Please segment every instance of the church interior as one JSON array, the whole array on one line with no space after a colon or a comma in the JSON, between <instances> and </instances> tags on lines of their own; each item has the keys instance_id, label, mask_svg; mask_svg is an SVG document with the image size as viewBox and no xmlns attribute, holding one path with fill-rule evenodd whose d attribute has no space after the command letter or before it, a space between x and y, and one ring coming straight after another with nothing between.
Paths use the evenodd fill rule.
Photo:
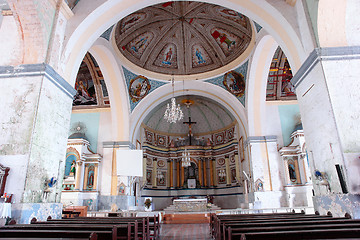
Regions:
<instances>
[{"instance_id":1,"label":"church interior","mask_svg":"<svg viewBox=\"0 0 360 240\"><path fill-rule=\"evenodd\" d=\"M0 0L0 87L0 196L1 218L15 219L17 223L29 223L34 218L43 222L49 217L59 219L67 209L86 209L87 215L113 212L159 214L170 212L221 212L232 211L252 213L286 211L326 214L336 217L360 218L360 148L359 103L360 47L360 19L357 15L360 5L357 0L327 0L171 1L141 0L136 1L114 0Z\"/></svg>"}]
</instances>

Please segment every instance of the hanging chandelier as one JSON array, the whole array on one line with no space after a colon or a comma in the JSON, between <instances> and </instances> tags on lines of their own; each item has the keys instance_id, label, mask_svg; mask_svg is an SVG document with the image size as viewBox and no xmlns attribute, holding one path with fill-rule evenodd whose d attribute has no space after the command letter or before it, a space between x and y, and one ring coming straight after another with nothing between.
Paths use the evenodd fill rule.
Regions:
<instances>
[{"instance_id":1,"label":"hanging chandelier","mask_svg":"<svg viewBox=\"0 0 360 240\"><path fill-rule=\"evenodd\" d=\"M168 102L164 115L164 119L171 123L175 123L183 118L183 113L180 107L180 104L176 104L176 101L174 95L174 79L172 76L172 82L173 98L172 96L170 105Z\"/></svg>"},{"instance_id":2,"label":"hanging chandelier","mask_svg":"<svg viewBox=\"0 0 360 240\"><path fill-rule=\"evenodd\" d=\"M191 166L190 155L190 154L185 148L185 150L182 154L182 167L187 167Z\"/></svg>"}]
</instances>

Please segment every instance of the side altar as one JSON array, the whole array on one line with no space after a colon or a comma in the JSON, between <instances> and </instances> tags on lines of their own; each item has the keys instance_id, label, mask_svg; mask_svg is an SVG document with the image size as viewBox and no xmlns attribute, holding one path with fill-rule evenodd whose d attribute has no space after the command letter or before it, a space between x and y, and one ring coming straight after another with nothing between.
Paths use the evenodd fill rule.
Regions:
<instances>
[{"instance_id":1,"label":"side altar","mask_svg":"<svg viewBox=\"0 0 360 240\"><path fill-rule=\"evenodd\" d=\"M205 198L203 199L177 199L173 200L173 205L175 209L175 211L184 212L199 212L206 211L207 209L207 199Z\"/></svg>"}]
</instances>

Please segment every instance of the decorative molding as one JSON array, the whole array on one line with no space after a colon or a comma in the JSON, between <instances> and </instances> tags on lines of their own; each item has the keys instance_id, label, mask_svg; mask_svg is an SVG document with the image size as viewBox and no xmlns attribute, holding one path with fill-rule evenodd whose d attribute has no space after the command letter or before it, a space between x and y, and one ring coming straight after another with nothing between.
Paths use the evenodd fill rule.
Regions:
<instances>
[{"instance_id":1,"label":"decorative molding","mask_svg":"<svg viewBox=\"0 0 360 240\"><path fill-rule=\"evenodd\" d=\"M246 147L247 146L251 143L255 143L272 142L277 142L277 136L275 135L270 135L268 136L249 136L245 142Z\"/></svg>"},{"instance_id":2,"label":"decorative molding","mask_svg":"<svg viewBox=\"0 0 360 240\"><path fill-rule=\"evenodd\" d=\"M304 62L300 68L293 77L291 81L296 90L297 87L311 71L315 67L318 62L323 61L346 60L356 59L360 59L360 46L351 46L349 47L337 47L319 48L315 48Z\"/></svg>"},{"instance_id":3,"label":"decorative molding","mask_svg":"<svg viewBox=\"0 0 360 240\"><path fill-rule=\"evenodd\" d=\"M61 76L49 65L45 63L40 64L28 64L20 65L15 67L11 66L0 66L0 78L5 78L24 77L45 76L51 82L69 97L72 99L76 93L76 90Z\"/></svg>"},{"instance_id":4,"label":"decorative molding","mask_svg":"<svg viewBox=\"0 0 360 240\"><path fill-rule=\"evenodd\" d=\"M105 141L107 142L103 142L103 148L114 148L127 147L132 150L135 150L136 149L134 144L129 141Z\"/></svg>"}]
</instances>

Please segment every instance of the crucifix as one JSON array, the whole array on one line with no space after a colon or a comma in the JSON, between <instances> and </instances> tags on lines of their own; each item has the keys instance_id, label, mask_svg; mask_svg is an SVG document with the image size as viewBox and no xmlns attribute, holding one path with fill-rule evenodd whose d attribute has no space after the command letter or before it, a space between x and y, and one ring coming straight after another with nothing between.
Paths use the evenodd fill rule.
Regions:
<instances>
[{"instance_id":1,"label":"crucifix","mask_svg":"<svg viewBox=\"0 0 360 240\"><path fill-rule=\"evenodd\" d=\"M189 117L189 121L187 122L183 122L183 124L188 124L189 128L189 133L190 147L192 145L191 142L192 133L192 129L191 128L192 124L196 124L198 122L193 122L191 121L191 117Z\"/></svg>"}]
</instances>

